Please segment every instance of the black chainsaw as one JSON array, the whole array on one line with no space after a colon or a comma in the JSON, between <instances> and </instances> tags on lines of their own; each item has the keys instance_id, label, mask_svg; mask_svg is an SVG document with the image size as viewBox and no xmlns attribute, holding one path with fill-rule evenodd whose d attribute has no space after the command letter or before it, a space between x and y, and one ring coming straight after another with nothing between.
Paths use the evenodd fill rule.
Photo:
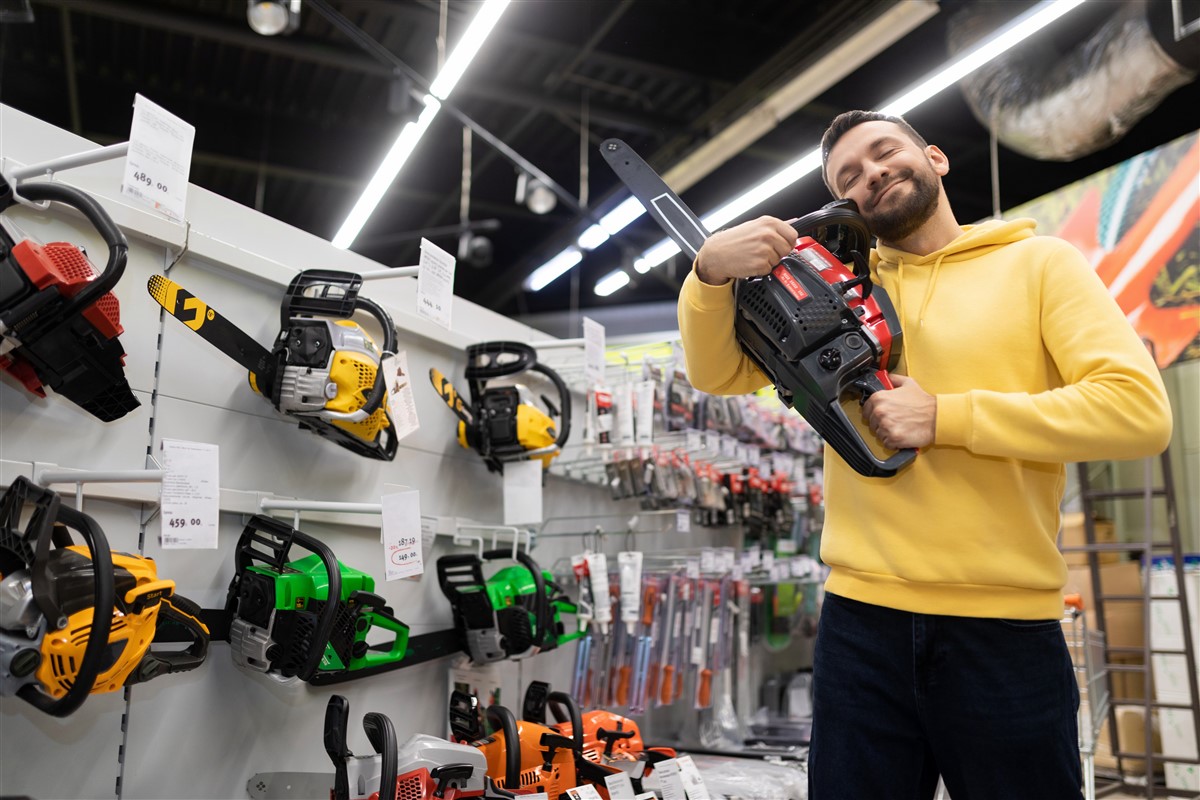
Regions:
<instances>
[{"instance_id":1,"label":"black chainsaw","mask_svg":"<svg viewBox=\"0 0 1200 800\"><path fill-rule=\"evenodd\" d=\"M863 401L877 391L893 388L887 373L899 363L903 337L898 316L885 291L871 282L866 256L872 239L868 227L852 201L836 201L819 210L791 221L798 237L796 248L765 276L736 280L734 290L736 308L735 333L742 350L773 382L781 402L796 410L856 472L869 477L889 477L913 461L917 450L905 449L880 458L847 414L843 402ZM665 232L693 260L709 234L700 220L640 157L621 140L609 139L601 144L602 156Z\"/></svg>"},{"instance_id":2,"label":"black chainsaw","mask_svg":"<svg viewBox=\"0 0 1200 800\"><path fill-rule=\"evenodd\" d=\"M104 422L116 420L139 406L124 374L124 351L117 336L121 333L119 302L112 291L125 269L128 245L125 236L95 199L73 187L51 182L29 182L19 188L26 200L58 202L78 210L93 226L109 247L106 268L98 274L81 247L67 242L38 243L30 238L17 242L0 223L0 368L14 376L33 394L45 398L47 386ZM0 176L0 212L14 204L13 188Z\"/></svg>"},{"instance_id":3,"label":"black chainsaw","mask_svg":"<svg viewBox=\"0 0 1200 800\"><path fill-rule=\"evenodd\" d=\"M172 280L160 275L151 276L148 283L149 294L172 315L249 371L250 387L301 426L359 455L389 461L395 458L398 442L387 404L388 395L382 359L396 354L397 340L391 316L378 304L358 294L363 279L356 274L324 270L304 270L292 278L281 305L281 330L269 351L219 313ZM384 339L382 351L362 327L351 319L358 309L374 317L382 328Z\"/></svg>"}]
</instances>

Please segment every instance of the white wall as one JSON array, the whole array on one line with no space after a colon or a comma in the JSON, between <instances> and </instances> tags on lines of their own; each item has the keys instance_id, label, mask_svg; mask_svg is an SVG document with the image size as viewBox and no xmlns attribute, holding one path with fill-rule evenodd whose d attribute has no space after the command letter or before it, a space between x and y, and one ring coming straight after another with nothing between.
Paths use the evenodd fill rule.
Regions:
<instances>
[{"instance_id":1,"label":"white wall","mask_svg":"<svg viewBox=\"0 0 1200 800\"><path fill-rule=\"evenodd\" d=\"M175 320L163 320L145 289L147 277L172 265L169 275L266 344L275 336L281 292L291 276L305 267L366 271L383 267L197 187L189 186L186 230L142 210L120 197L121 160L64 172L57 178L94 194L125 230L131 245L127 272L118 286L129 380L143 406L115 423L100 423L60 397L34 398L6 375L0 381L0 486L46 462L66 468L140 469L165 437L219 444L223 505L241 508L260 494L310 499L376 503L389 484L418 488L423 514L468 518L493 525L502 522L501 480L452 441L453 417L430 387L418 382L415 399L422 428L402 442L394 463L362 459L287 422L247 387L246 372ZM352 748L367 749L358 724L366 710L382 711L394 719L401 741L414 732L445 733L448 658L321 690L302 685L283 687L233 668L226 644L213 644L206 664L189 674L165 677L131 689L128 705L119 694L93 696L70 719L51 719L14 697L0 701L0 794L50 798L115 796L124 718L124 798L244 798L246 780L257 771L332 771L322 746L321 731L327 697L335 691L351 699ZM232 550L246 518L240 513L222 513L218 551L164 550L158 545L158 520L141 525L154 509L154 487L122 490L127 500L85 498L83 510L96 518L117 550L137 553L141 536L162 577L175 580L178 593L210 608L222 606L233 566ZM369 283L364 292L392 312L414 376L434 365L461 382L464 345L487 339L538 340L545 335L462 300L454 301L452 332L444 331L415 316L415 278ZM376 575L377 588L415 635L450 627L451 613L430 572L420 581L383 582L377 518L308 514L300 527L326 541L342 561ZM0 105L0 154L7 168L91 149L95 144ZM106 249L76 214L57 206L43 212L20 207L5 213L34 237L83 243L97 260ZM551 477L546 485L546 515L636 514L636 506L612 504L604 490ZM567 689L573 647L522 664L521 680L541 678ZM639 536L637 546L647 551L713 543L716 533ZM580 538L543 538L532 553L545 568L582 547ZM425 563L457 548L441 537ZM564 520L553 531L587 530L593 524ZM610 556L625 545L620 536L600 542ZM606 518L595 523L612 530L619 522Z\"/></svg>"}]
</instances>

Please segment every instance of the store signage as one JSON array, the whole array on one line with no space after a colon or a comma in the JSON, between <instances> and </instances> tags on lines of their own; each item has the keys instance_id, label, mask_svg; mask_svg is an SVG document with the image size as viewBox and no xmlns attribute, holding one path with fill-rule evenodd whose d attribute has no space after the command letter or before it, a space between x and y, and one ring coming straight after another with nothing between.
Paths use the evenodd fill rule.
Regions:
<instances>
[{"instance_id":1,"label":"store signage","mask_svg":"<svg viewBox=\"0 0 1200 800\"><path fill-rule=\"evenodd\" d=\"M162 463L165 473L161 486L160 507L161 528L160 539L164 549L218 549L219 494L219 458L218 445L170 439L161 441Z\"/></svg>"},{"instance_id":2,"label":"store signage","mask_svg":"<svg viewBox=\"0 0 1200 800\"><path fill-rule=\"evenodd\" d=\"M583 327L585 371L585 377L589 387L604 384L605 362L605 329L603 325L585 316L582 321Z\"/></svg>"},{"instance_id":3,"label":"store signage","mask_svg":"<svg viewBox=\"0 0 1200 800\"><path fill-rule=\"evenodd\" d=\"M382 497L382 534L385 562L385 581L391 581L423 574L423 532L420 513L419 492L414 490L390 494Z\"/></svg>"},{"instance_id":4,"label":"store signage","mask_svg":"<svg viewBox=\"0 0 1200 800\"><path fill-rule=\"evenodd\" d=\"M454 256L422 237L420 247L417 295L416 301L418 314L434 322L447 330L451 329L451 312L456 261Z\"/></svg>"},{"instance_id":5,"label":"store signage","mask_svg":"<svg viewBox=\"0 0 1200 800\"><path fill-rule=\"evenodd\" d=\"M133 119L129 139L129 146L121 188L121 193L135 199L174 221L182 222L185 216L186 197L195 132L195 128L141 95L135 95Z\"/></svg>"}]
</instances>

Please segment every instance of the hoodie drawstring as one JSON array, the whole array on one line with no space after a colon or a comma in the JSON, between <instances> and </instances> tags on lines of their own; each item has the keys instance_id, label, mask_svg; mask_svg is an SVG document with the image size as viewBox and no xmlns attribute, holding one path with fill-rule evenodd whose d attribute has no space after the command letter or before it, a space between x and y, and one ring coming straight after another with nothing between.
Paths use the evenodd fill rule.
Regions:
<instances>
[{"instance_id":1,"label":"hoodie drawstring","mask_svg":"<svg viewBox=\"0 0 1200 800\"><path fill-rule=\"evenodd\" d=\"M923 328L925 312L932 298L938 275L940 270L940 266L945 256L944 252L935 260L932 271L918 315L918 328Z\"/></svg>"}]
</instances>

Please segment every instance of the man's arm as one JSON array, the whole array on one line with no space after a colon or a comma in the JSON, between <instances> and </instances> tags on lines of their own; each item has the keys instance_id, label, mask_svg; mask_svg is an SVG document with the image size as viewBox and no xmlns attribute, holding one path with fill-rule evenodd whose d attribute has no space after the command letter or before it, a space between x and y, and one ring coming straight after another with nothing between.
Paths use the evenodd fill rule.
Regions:
<instances>
[{"instance_id":1,"label":"man's arm","mask_svg":"<svg viewBox=\"0 0 1200 800\"><path fill-rule=\"evenodd\" d=\"M1172 426L1170 407L1157 366L1098 276L1078 251L1063 241L1054 244L1042 273L1041 311L1042 340L1064 383L1063 387L1037 393L982 391L937 395L935 444L964 446L976 454L1051 462L1067 462L1138 458L1160 453L1170 441Z\"/></svg>"},{"instance_id":2,"label":"man's arm","mask_svg":"<svg viewBox=\"0 0 1200 800\"><path fill-rule=\"evenodd\" d=\"M796 236L791 226L781 220L769 217L761 217L709 237L698 253L693 271L685 279L678 302L678 316L688 378L695 388L713 394L742 394L754 391L768 384L769 380L745 354L737 343L734 330L735 313L732 280L739 277L766 274L793 248Z\"/></svg>"}]
</instances>

